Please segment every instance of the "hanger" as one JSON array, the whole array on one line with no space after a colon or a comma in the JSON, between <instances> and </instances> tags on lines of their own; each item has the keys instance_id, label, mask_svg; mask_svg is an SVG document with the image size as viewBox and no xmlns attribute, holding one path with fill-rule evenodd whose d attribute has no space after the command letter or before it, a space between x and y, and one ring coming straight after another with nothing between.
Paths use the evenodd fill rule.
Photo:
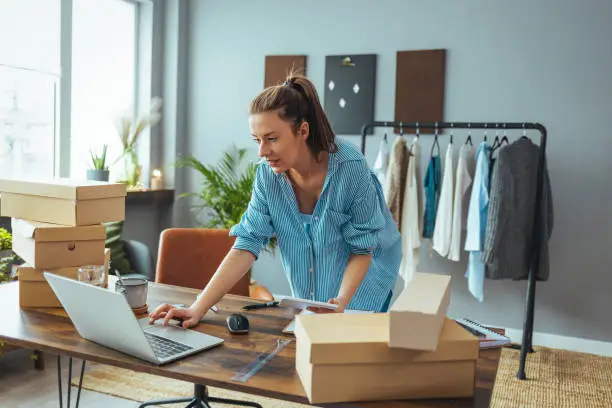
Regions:
<instances>
[{"instance_id":1,"label":"hanger","mask_svg":"<svg viewBox=\"0 0 612 408\"><path fill-rule=\"evenodd\" d=\"M471 133L471 123L468 123L468 135L465 144L470 144L468 145L473 146L472 142Z\"/></svg>"},{"instance_id":2,"label":"hanger","mask_svg":"<svg viewBox=\"0 0 612 408\"><path fill-rule=\"evenodd\" d=\"M525 125L527 124L523 123L523 131L521 139L522 138L528 138L526 134L526 130Z\"/></svg>"},{"instance_id":3,"label":"hanger","mask_svg":"<svg viewBox=\"0 0 612 408\"><path fill-rule=\"evenodd\" d=\"M383 140L385 143L388 141L387 133L387 129L386 129L388 125L388 123L386 122L384 122L385 129L384 133Z\"/></svg>"},{"instance_id":4,"label":"hanger","mask_svg":"<svg viewBox=\"0 0 612 408\"><path fill-rule=\"evenodd\" d=\"M492 147L494 149L498 146L500 142L499 131L500 130L496 130L496 134ZM497 123L496 125L496 129L497 129L499 125Z\"/></svg>"},{"instance_id":5,"label":"hanger","mask_svg":"<svg viewBox=\"0 0 612 408\"><path fill-rule=\"evenodd\" d=\"M404 135L403 123L404 122L400 121L400 134L399 132L400 137L403 137Z\"/></svg>"},{"instance_id":6,"label":"hanger","mask_svg":"<svg viewBox=\"0 0 612 408\"><path fill-rule=\"evenodd\" d=\"M491 154L492 155L494 151L498 149L503 146L504 143L508 144L509 142L506 132L506 130L505 130L504 131L504 135L502 138L498 140L499 136L496 136L496 143L494 143L492 147ZM505 128L506 126L504 123L504 130Z\"/></svg>"},{"instance_id":7,"label":"hanger","mask_svg":"<svg viewBox=\"0 0 612 408\"><path fill-rule=\"evenodd\" d=\"M504 130L504 134L501 140L500 145L504 143L504 141L507 145L509 142L509 140L507 136L506 124L505 123L503 124Z\"/></svg>"},{"instance_id":8,"label":"hanger","mask_svg":"<svg viewBox=\"0 0 612 408\"><path fill-rule=\"evenodd\" d=\"M438 155L440 155L440 148L438 138L438 128L437 121L435 125L435 130L434 141L432 145L431 152L431 157L433 157L434 152L434 148L437 147L438 149Z\"/></svg>"},{"instance_id":9,"label":"hanger","mask_svg":"<svg viewBox=\"0 0 612 408\"><path fill-rule=\"evenodd\" d=\"M483 139L486 143L487 139L487 128L488 126L485 122L484 126L485 128L484 133L484 137Z\"/></svg>"},{"instance_id":10,"label":"hanger","mask_svg":"<svg viewBox=\"0 0 612 408\"><path fill-rule=\"evenodd\" d=\"M450 144L454 143L453 142L453 131L454 125L455 124L451 123L450 141Z\"/></svg>"}]
</instances>

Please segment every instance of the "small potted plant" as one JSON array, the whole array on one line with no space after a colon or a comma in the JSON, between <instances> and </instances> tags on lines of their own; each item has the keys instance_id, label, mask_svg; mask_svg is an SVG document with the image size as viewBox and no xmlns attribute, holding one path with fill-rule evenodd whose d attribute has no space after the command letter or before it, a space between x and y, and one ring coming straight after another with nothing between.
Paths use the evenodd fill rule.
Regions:
<instances>
[{"instance_id":1,"label":"small potted plant","mask_svg":"<svg viewBox=\"0 0 612 408\"><path fill-rule=\"evenodd\" d=\"M92 163L92 168L87 170L87 180L108 181L109 179L109 171L108 167L106 163L107 145L105 144L102 149L102 154L98 156L91 149L90 152Z\"/></svg>"}]
</instances>

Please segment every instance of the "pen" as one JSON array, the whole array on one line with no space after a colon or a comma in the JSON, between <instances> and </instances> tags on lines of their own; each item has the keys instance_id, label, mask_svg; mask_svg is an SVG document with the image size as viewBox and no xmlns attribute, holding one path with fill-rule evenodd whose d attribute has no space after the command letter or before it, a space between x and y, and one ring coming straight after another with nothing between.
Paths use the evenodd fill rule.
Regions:
<instances>
[{"instance_id":1,"label":"pen","mask_svg":"<svg viewBox=\"0 0 612 408\"><path fill-rule=\"evenodd\" d=\"M277 306L280 303L277 301L271 301L269 302L263 303L259 303L251 304L247 305L242 308L244 310L251 310Z\"/></svg>"}]
</instances>

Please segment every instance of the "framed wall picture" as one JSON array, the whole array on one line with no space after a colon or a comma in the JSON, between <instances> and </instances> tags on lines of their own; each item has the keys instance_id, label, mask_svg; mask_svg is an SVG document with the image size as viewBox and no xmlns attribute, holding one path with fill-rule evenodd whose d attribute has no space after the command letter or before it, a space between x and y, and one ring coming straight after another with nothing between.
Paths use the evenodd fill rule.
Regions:
<instances>
[{"instance_id":1,"label":"framed wall picture","mask_svg":"<svg viewBox=\"0 0 612 408\"><path fill-rule=\"evenodd\" d=\"M272 55L265 57L265 70L264 87L268 87L273 85L277 85L283 82L291 72L303 75L306 75L306 61L307 57L304 55Z\"/></svg>"},{"instance_id":2,"label":"framed wall picture","mask_svg":"<svg viewBox=\"0 0 612 408\"><path fill-rule=\"evenodd\" d=\"M445 73L446 52L443 48L433 50L401 51L397 52L396 67L395 114L394 121L399 122L442 122L444 118ZM434 129L420 129L420 133L433 133ZM404 130L409 132L414 130L405 128ZM399 129L395 129L395 133L399 133Z\"/></svg>"},{"instance_id":3,"label":"framed wall picture","mask_svg":"<svg viewBox=\"0 0 612 408\"><path fill-rule=\"evenodd\" d=\"M374 117L374 104L376 80L377 54L363 54L361 55L335 55L326 57L324 99L324 108L330 120L333 129L336 134L351 135L359 135L365 123L373 121ZM374 131L370 130L370 134Z\"/></svg>"}]
</instances>

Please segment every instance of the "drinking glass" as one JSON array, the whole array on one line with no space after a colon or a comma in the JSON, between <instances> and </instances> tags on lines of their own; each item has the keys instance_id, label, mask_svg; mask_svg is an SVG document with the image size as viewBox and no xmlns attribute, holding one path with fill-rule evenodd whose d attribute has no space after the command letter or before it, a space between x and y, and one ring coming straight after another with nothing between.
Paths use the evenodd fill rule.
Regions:
<instances>
[{"instance_id":1,"label":"drinking glass","mask_svg":"<svg viewBox=\"0 0 612 408\"><path fill-rule=\"evenodd\" d=\"M105 269L104 265L86 265L78 268L78 280L95 286L103 287L105 278Z\"/></svg>"}]
</instances>

